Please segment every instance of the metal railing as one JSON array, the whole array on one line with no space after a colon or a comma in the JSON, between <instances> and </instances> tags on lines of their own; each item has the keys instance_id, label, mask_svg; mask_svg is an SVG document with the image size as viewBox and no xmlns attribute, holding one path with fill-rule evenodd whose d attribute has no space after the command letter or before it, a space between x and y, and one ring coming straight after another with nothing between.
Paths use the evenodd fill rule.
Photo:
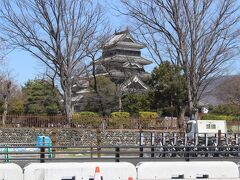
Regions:
<instances>
[{"instance_id":1,"label":"metal railing","mask_svg":"<svg viewBox=\"0 0 240 180\"><path fill-rule=\"evenodd\" d=\"M153 159L157 160L166 159L183 159L187 161L194 159L215 159L222 158L233 159L240 158L240 146L188 146L171 146L167 145L163 146L76 146L72 147L62 146L44 146L40 147L32 146L15 146L9 145L7 146L1 146L0 160L5 162L22 161L38 161L42 163L52 161L73 161L94 160L98 159L105 160L109 160L117 162L129 160L140 159Z\"/></svg>"},{"instance_id":2,"label":"metal railing","mask_svg":"<svg viewBox=\"0 0 240 180\"><path fill-rule=\"evenodd\" d=\"M169 130L178 130L178 125L177 118L173 117L162 117L154 119L148 120L137 118L132 118L124 119L122 123L120 118L115 120L112 118L99 116L90 118L88 117L83 117L79 115L75 115L71 124L68 123L66 116L62 115L31 115L27 114L23 115L7 115L6 118L4 127L9 128L30 128L28 127L39 128L85 128L94 129L98 128L105 129L146 129ZM236 120L231 121L227 121L228 128L236 132L240 132L240 121ZM1 119L2 119L2 115L0 115L0 127L3 126Z\"/></svg>"},{"instance_id":3,"label":"metal railing","mask_svg":"<svg viewBox=\"0 0 240 180\"><path fill-rule=\"evenodd\" d=\"M3 115L0 115L0 126L3 126L7 128L26 128L30 127L35 128L70 128L68 127L75 128L83 128L96 129L98 128L105 129L157 129L168 130L177 129L177 119L169 117L152 119L150 120L145 120L138 118L132 118L130 117L126 119L116 119L108 117L104 117L100 116L90 118L88 117L84 117L75 115L73 119L71 124L68 123L66 116L62 115L54 115L50 116L40 115L7 115L4 126L1 120Z\"/></svg>"}]
</instances>

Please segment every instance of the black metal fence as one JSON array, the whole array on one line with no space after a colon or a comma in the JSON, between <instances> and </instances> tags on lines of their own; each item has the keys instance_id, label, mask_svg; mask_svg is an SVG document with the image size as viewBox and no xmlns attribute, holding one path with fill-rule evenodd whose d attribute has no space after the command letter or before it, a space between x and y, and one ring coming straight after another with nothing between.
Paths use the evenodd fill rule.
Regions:
<instances>
[{"instance_id":1,"label":"black metal fence","mask_svg":"<svg viewBox=\"0 0 240 180\"><path fill-rule=\"evenodd\" d=\"M214 159L225 158L234 160L240 158L240 134L225 134L221 133L213 134L195 134L192 138L187 135L189 134L173 133L140 132L139 133L136 145L121 145L116 143L116 145L107 145L103 146L100 140L97 145L89 146L57 146L57 142L55 138L52 138L52 142L47 142L44 137L40 143L24 144L0 144L0 161L8 162L17 161L38 161L42 162L51 161L65 161L94 160L98 159L103 160L109 160L119 162L124 160L145 159L157 160L166 159L180 159L188 161L192 159Z\"/></svg>"},{"instance_id":2,"label":"black metal fence","mask_svg":"<svg viewBox=\"0 0 240 180\"><path fill-rule=\"evenodd\" d=\"M87 159L90 160L102 159L103 160L111 160L117 162L134 159L171 159L183 159L187 161L194 159L215 159L222 158L233 159L240 158L240 146L228 146L223 145L217 146L201 146L203 145L195 146L190 145L184 146L172 146L168 145L162 146L93 146L89 147L83 146L68 147L64 146L46 146L42 147L28 146L1 146L0 160L5 162L22 161L36 161L40 162L57 161L82 161Z\"/></svg>"}]
</instances>

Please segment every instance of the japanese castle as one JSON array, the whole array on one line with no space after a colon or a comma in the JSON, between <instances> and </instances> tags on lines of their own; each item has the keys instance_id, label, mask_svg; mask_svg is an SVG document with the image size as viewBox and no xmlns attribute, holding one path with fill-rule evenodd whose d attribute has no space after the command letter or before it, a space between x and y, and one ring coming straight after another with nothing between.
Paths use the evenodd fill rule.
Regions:
<instances>
[{"instance_id":1,"label":"japanese castle","mask_svg":"<svg viewBox=\"0 0 240 180\"><path fill-rule=\"evenodd\" d=\"M96 60L95 65L95 73L97 77L101 75L109 77L114 83L120 86L123 93L126 94L130 92L146 92L147 88L146 81L150 78L150 74L144 70L144 66L152 63L151 61L146 59L141 56L141 49L145 48L145 45L135 40L128 30L124 30L126 31L117 32L111 37L109 39L102 47L102 56ZM81 102L81 100L84 96L84 94L91 92L85 88L89 87L89 83L85 80L82 80L81 87L75 88L73 86L73 91L74 97L73 101L77 101ZM74 110L79 111L83 108L79 107L83 103L76 103Z\"/></svg>"}]
</instances>

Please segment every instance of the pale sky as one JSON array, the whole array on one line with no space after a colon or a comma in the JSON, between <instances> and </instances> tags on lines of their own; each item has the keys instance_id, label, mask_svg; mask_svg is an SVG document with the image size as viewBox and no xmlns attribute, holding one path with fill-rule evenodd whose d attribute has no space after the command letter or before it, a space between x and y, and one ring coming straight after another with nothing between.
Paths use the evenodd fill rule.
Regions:
<instances>
[{"instance_id":1,"label":"pale sky","mask_svg":"<svg viewBox=\"0 0 240 180\"><path fill-rule=\"evenodd\" d=\"M40 61L34 57L29 53L21 50L13 50L5 59L7 65L8 63L8 69L10 70L13 77L17 82L20 85L22 85L28 81L28 80L33 79L42 72L44 72L44 68ZM115 29L124 28L128 26L128 21L126 17L121 16L117 15L119 13L114 13L114 11L111 7L115 6L118 1L118 0L112 1L114 0L99 0L100 3L106 8L107 16L111 22L113 27L111 28Z\"/></svg>"},{"instance_id":2,"label":"pale sky","mask_svg":"<svg viewBox=\"0 0 240 180\"><path fill-rule=\"evenodd\" d=\"M41 61L35 58L29 53L24 51L18 50L14 50L5 58L6 62L6 64L8 64L7 68L11 71L11 76L16 80L17 84L22 85L28 81L28 80L33 79L42 72L44 71L44 67L41 63ZM112 25L112 29L124 29L129 26L129 21L128 17L123 16L116 12L111 8L115 6L120 6L117 4L118 0L98 0L106 9L107 15ZM231 65L229 72L232 74L240 73L240 63L236 60L235 63ZM149 73L152 69L153 69L154 65L154 64L151 65L145 68ZM145 50L144 49L143 54L147 55L147 51Z\"/></svg>"}]
</instances>

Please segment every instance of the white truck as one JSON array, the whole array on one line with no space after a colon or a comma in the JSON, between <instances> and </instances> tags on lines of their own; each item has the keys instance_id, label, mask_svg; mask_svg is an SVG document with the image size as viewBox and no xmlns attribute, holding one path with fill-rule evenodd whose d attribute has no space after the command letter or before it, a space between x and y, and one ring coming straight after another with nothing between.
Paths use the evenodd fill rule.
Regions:
<instances>
[{"instance_id":1,"label":"white truck","mask_svg":"<svg viewBox=\"0 0 240 180\"><path fill-rule=\"evenodd\" d=\"M227 128L226 121L224 120L189 120L187 123L186 131L188 139L194 139L197 137L205 137L203 136L211 137L215 137L215 135L219 133L219 131L223 134L227 133Z\"/></svg>"}]
</instances>

